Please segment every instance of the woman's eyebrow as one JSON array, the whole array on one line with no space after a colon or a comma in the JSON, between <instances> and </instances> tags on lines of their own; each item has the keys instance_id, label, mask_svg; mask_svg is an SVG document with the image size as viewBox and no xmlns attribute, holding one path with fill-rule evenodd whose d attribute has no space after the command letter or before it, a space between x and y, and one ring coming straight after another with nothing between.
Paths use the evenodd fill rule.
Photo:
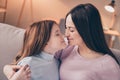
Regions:
<instances>
[{"instance_id":1,"label":"woman's eyebrow","mask_svg":"<svg viewBox=\"0 0 120 80\"><path fill-rule=\"evenodd\" d=\"M71 28L75 28L74 27L73 25L69 26L71 25L65 25L65 27Z\"/></svg>"},{"instance_id":2,"label":"woman's eyebrow","mask_svg":"<svg viewBox=\"0 0 120 80\"><path fill-rule=\"evenodd\" d=\"M65 28L74 29L74 27L70 26L69 26Z\"/></svg>"}]
</instances>

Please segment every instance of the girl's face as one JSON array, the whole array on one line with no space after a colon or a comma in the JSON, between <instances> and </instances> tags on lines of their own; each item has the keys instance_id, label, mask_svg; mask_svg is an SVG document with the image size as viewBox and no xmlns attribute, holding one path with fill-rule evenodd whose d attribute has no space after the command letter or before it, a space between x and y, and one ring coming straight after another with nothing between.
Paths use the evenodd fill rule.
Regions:
<instances>
[{"instance_id":1,"label":"girl's face","mask_svg":"<svg viewBox=\"0 0 120 80\"><path fill-rule=\"evenodd\" d=\"M54 53L59 50L65 48L66 46L63 36L58 25L56 24L54 24L52 28L51 35L49 40L45 48L47 51L48 52Z\"/></svg>"},{"instance_id":2,"label":"girl's face","mask_svg":"<svg viewBox=\"0 0 120 80\"><path fill-rule=\"evenodd\" d=\"M65 36L66 36L68 40L68 44L71 45L78 45L78 46L82 44L83 42L82 38L81 37L76 29L76 28L72 20L71 15L72 14L69 14L66 19L66 25Z\"/></svg>"}]
</instances>

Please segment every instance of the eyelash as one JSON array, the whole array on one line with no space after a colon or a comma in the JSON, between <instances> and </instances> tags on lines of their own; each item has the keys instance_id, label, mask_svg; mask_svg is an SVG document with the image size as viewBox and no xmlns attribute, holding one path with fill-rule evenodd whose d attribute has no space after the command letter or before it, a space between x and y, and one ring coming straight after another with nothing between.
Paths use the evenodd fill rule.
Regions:
<instances>
[{"instance_id":1,"label":"eyelash","mask_svg":"<svg viewBox=\"0 0 120 80\"><path fill-rule=\"evenodd\" d=\"M74 32L74 30L70 30L70 32Z\"/></svg>"},{"instance_id":2,"label":"eyelash","mask_svg":"<svg viewBox=\"0 0 120 80\"><path fill-rule=\"evenodd\" d=\"M74 30L71 30L69 27L70 32L74 32ZM67 27L64 28L67 29Z\"/></svg>"}]
</instances>

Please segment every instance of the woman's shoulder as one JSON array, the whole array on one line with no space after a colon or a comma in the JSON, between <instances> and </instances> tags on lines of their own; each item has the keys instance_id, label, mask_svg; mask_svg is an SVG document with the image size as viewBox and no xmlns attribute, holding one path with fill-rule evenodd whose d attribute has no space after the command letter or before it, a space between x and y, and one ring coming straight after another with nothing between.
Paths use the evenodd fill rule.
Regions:
<instances>
[{"instance_id":1,"label":"woman's shoulder","mask_svg":"<svg viewBox=\"0 0 120 80\"><path fill-rule=\"evenodd\" d=\"M105 75L109 75L110 77L108 78L113 78L115 80L120 80L120 76L119 78L120 72L120 67L118 63L117 63L113 57L107 54L106 53L103 57L103 59L102 57L100 63L101 67L100 65L101 68L98 69L102 71L99 72L104 72L104 76ZM101 74L102 76L103 74L103 73Z\"/></svg>"},{"instance_id":2,"label":"woman's shoulder","mask_svg":"<svg viewBox=\"0 0 120 80\"><path fill-rule=\"evenodd\" d=\"M107 54L106 54L99 60L101 60L101 64L104 65L114 68L112 67L115 67L119 68L119 65L113 57Z\"/></svg>"},{"instance_id":3,"label":"woman's shoulder","mask_svg":"<svg viewBox=\"0 0 120 80\"><path fill-rule=\"evenodd\" d=\"M107 54L106 53L103 57L103 60L104 58L106 62L116 63L115 59L111 56Z\"/></svg>"},{"instance_id":4,"label":"woman's shoulder","mask_svg":"<svg viewBox=\"0 0 120 80\"><path fill-rule=\"evenodd\" d=\"M108 60L109 60L111 64L115 64L119 66L120 66L112 56L108 55Z\"/></svg>"}]
</instances>

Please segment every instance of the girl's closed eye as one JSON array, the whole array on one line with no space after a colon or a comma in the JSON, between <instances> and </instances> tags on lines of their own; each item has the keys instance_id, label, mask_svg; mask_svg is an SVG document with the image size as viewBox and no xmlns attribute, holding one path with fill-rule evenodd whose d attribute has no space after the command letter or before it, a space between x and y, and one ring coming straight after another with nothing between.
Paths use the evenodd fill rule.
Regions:
<instances>
[{"instance_id":1,"label":"girl's closed eye","mask_svg":"<svg viewBox=\"0 0 120 80\"><path fill-rule=\"evenodd\" d=\"M59 36L61 34L57 33L56 32L56 36Z\"/></svg>"}]
</instances>

